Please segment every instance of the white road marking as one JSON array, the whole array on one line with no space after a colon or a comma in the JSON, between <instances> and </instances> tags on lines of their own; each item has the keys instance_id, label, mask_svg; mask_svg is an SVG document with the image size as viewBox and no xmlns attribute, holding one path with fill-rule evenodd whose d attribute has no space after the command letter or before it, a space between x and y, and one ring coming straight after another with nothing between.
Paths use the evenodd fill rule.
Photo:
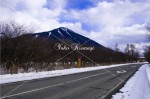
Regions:
<instances>
[{"instance_id":1,"label":"white road marking","mask_svg":"<svg viewBox=\"0 0 150 99\"><path fill-rule=\"evenodd\" d=\"M97 76L108 73L109 72L105 72L101 73L89 76L78 79L69 81L62 83L54 85L49 86L36 89L32 90L19 93L11 95L5 96L0 98L1 99L7 98L20 95L33 92L45 89L54 87L62 85L67 84L78 81L82 80L93 77Z\"/></svg>"},{"instance_id":2,"label":"white road marking","mask_svg":"<svg viewBox=\"0 0 150 99\"><path fill-rule=\"evenodd\" d=\"M114 87L105 94L98 99L106 99L104 98L108 95L115 89L124 82L122 81L121 81L116 85L114 86L116 87Z\"/></svg>"},{"instance_id":3,"label":"white road marking","mask_svg":"<svg viewBox=\"0 0 150 99\"><path fill-rule=\"evenodd\" d=\"M118 73L125 73L127 71L123 70L119 70L119 71L116 72Z\"/></svg>"}]
</instances>

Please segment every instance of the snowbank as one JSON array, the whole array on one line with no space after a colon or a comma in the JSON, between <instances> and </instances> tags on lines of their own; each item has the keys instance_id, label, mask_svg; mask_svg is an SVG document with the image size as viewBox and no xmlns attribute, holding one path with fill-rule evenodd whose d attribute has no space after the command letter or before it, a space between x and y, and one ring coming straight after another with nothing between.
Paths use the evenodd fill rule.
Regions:
<instances>
[{"instance_id":1,"label":"snowbank","mask_svg":"<svg viewBox=\"0 0 150 99\"><path fill-rule=\"evenodd\" d=\"M24 73L12 74L0 75L0 84L8 83L13 82L28 80L43 78L50 77L65 75L67 75L71 74L84 72L96 70L107 68L110 68L120 66L131 64L131 63L127 63L128 64L121 64L106 66L89 67L83 68L76 68L68 69L60 70L48 71L38 72ZM140 64L138 63L132 63L133 64Z\"/></svg>"},{"instance_id":2,"label":"snowbank","mask_svg":"<svg viewBox=\"0 0 150 99\"><path fill-rule=\"evenodd\" d=\"M122 89L120 89L120 92L114 95L113 95L112 99L150 99L150 65L146 64L141 67L139 69L134 75L134 76L130 78Z\"/></svg>"}]
</instances>

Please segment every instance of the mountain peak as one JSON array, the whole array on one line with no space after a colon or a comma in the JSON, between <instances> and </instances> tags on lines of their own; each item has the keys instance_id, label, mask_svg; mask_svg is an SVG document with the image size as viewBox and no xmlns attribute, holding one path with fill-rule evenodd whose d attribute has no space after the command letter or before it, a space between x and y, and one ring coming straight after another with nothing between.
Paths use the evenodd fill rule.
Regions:
<instances>
[{"instance_id":1,"label":"mountain peak","mask_svg":"<svg viewBox=\"0 0 150 99\"><path fill-rule=\"evenodd\" d=\"M58 28L56 29L65 29L70 30L66 27L60 27Z\"/></svg>"},{"instance_id":2,"label":"mountain peak","mask_svg":"<svg viewBox=\"0 0 150 99\"><path fill-rule=\"evenodd\" d=\"M84 44L86 42L87 45L96 46L103 47L103 46L92 40L77 33L65 27L61 27L57 28L53 30L47 32L43 32L34 34L32 35L38 35L38 37L43 37L55 40L62 39L68 40L73 42L74 43Z\"/></svg>"}]
</instances>

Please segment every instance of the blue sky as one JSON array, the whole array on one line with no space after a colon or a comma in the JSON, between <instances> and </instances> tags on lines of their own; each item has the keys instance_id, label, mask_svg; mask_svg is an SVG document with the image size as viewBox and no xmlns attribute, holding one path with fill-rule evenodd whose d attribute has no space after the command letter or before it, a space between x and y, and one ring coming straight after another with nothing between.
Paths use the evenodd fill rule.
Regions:
<instances>
[{"instance_id":1,"label":"blue sky","mask_svg":"<svg viewBox=\"0 0 150 99\"><path fill-rule=\"evenodd\" d=\"M93 0L69 0L69 2L68 2L66 7L64 8L69 9L79 9L77 10L86 9L92 7L95 5L92 1Z\"/></svg>"},{"instance_id":2,"label":"blue sky","mask_svg":"<svg viewBox=\"0 0 150 99\"><path fill-rule=\"evenodd\" d=\"M111 47L112 48L114 47L116 43L123 49L127 43L131 43L135 44L138 49L142 52L142 50L141 50L144 45L148 45L149 43L147 39L148 32L146 31L145 26L150 23L150 0L1 0L0 3L0 8L1 16L0 21L3 21L14 20L19 23L30 27L35 30L35 32L47 31L60 27L66 27L80 34L88 37L107 47Z\"/></svg>"}]
</instances>

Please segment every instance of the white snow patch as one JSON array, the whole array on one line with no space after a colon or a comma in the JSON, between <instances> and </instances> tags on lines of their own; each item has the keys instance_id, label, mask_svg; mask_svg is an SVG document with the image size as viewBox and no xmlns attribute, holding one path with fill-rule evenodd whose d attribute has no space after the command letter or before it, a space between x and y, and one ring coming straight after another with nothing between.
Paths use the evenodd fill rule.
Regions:
<instances>
[{"instance_id":1,"label":"white snow patch","mask_svg":"<svg viewBox=\"0 0 150 99\"><path fill-rule=\"evenodd\" d=\"M112 99L150 99L150 66L147 64L146 64L141 67L139 69L134 75L134 76L129 79L126 83L123 88L121 88L119 93L117 93L114 95L113 95Z\"/></svg>"},{"instance_id":2,"label":"white snow patch","mask_svg":"<svg viewBox=\"0 0 150 99\"><path fill-rule=\"evenodd\" d=\"M36 38L40 35L35 35L35 39Z\"/></svg>"},{"instance_id":3,"label":"white snow patch","mask_svg":"<svg viewBox=\"0 0 150 99\"><path fill-rule=\"evenodd\" d=\"M68 32L66 28L65 29L66 33L71 36L69 32Z\"/></svg>"},{"instance_id":4,"label":"white snow patch","mask_svg":"<svg viewBox=\"0 0 150 99\"><path fill-rule=\"evenodd\" d=\"M150 84L150 65L146 67L146 71L148 78Z\"/></svg>"},{"instance_id":5,"label":"white snow patch","mask_svg":"<svg viewBox=\"0 0 150 99\"><path fill-rule=\"evenodd\" d=\"M41 78L52 77L66 75L78 73L85 72L89 71L98 70L102 69L115 67L122 66L126 65L131 64L131 63L126 63L128 64L119 64L115 65L103 66L92 67L80 68L75 68L60 70L49 71L35 72L36 71L28 73L24 73L12 74L0 75L0 84L8 83L13 82L28 80L37 79ZM133 64L140 64L138 63L132 63Z\"/></svg>"},{"instance_id":6,"label":"white snow patch","mask_svg":"<svg viewBox=\"0 0 150 99\"><path fill-rule=\"evenodd\" d=\"M66 30L64 28L60 28L64 31Z\"/></svg>"},{"instance_id":7,"label":"white snow patch","mask_svg":"<svg viewBox=\"0 0 150 99\"><path fill-rule=\"evenodd\" d=\"M63 36L63 35L58 29L58 33L62 34L60 35Z\"/></svg>"},{"instance_id":8,"label":"white snow patch","mask_svg":"<svg viewBox=\"0 0 150 99\"><path fill-rule=\"evenodd\" d=\"M48 37L52 34L51 33L50 31Z\"/></svg>"},{"instance_id":9,"label":"white snow patch","mask_svg":"<svg viewBox=\"0 0 150 99\"><path fill-rule=\"evenodd\" d=\"M71 36L70 33L69 33L67 28L62 27L61 29L67 33L67 34Z\"/></svg>"}]
</instances>

